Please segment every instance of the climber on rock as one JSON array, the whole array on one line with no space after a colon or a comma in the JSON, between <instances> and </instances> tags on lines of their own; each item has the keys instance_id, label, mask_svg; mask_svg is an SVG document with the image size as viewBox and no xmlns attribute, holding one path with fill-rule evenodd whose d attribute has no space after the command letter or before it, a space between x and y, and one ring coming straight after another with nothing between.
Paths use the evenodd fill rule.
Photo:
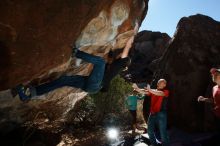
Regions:
<instances>
[{"instance_id":1,"label":"climber on rock","mask_svg":"<svg viewBox=\"0 0 220 146\"><path fill-rule=\"evenodd\" d=\"M89 76L74 75L68 76L69 75L64 75L55 80L51 82L45 83L41 85L33 87L33 86L24 87L23 85L20 85L15 88L17 93L18 93L21 100L24 101L28 100L33 97L35 96L39 96L61 87L68 86L82 89L83 90L90 93L97 93L101 88L103 84L104 87L108 86L108 85L113 77L118 74L119 70L124 67L125 63L127 66L127 62L129 62L128 54L133 42L135 36L131 36L126 43L126 45L119 59L110 65L106 71L106 73L105 70L106 63L104 58L86 53L77 49L75 49L75 55L76 57L85 61L93 64L93 68ZM136 22L136 25L134 29L135 34L136 33L138 28L138 24ZM105 73L105 79L103 82L103 78L104 74ZM110 57L108 58L111 58L111 54Z\"/></svg>"},{"instance_id":2,"label":"climber on rock","mask_svg":"<svg viewBox=\"0 0 220 146\"><path fill-rule=\"evenodd\" d=\"M129 57L128 58L129 51L131 47L131 45L133 41L133 37L129 39L121 55L120 54L116 56L117 53L113 52L110 52L111 56L110 54L108 58L108 64L107 62L106 67L102 84L102 88L101 91L104 92L108 91L109 86L111 81L115 76L119 74L119 72L126 68L130 63L131 61ZM113 62L109 61L110 59L114 60Z\"/></svg>"},{"instance_id":3,"label":"climber on rock","mask_svg":"<svg viewBox=\"0 0 220 146\"><path fill-rule=\"evenodd\" d=\"M129 52L132 47L133 41L134 43L134 38L138 31L139 26L138 23L136 23L133 32L134 30L134 35L130 37L126 43L126 44L121 54L117 54L117 52L111 52L110 51L111 55L109 55L108 60L115 60L113 61L107 61L105 72L103 80L101 92L105 92L108 91L109 86L112 79L123 70L130 64L131 60L128 55L129 55Z\"/></svg>"},{"instance_id":4,"label":"climber on rock","mask_svg":"<svg viewBox=\"0 0 220 146\"><path fill-rule=\"evenodd\" d=\"M30 97L42 95L58 88L65 87L63 86L68 86L78 88L80 88L85 91L91 93L95 93L99 91L101 87L101 84L103 79L105 67L105 60L101 57L92 55L79 50L77 50L75 54L76 57L81 59L85 60L85 61L93 64L93 69L91 72L89 76L85 76L77 75L70 76L64 75L55 80L51 82L45 83L41 85L33 87L30 86L29 89L24 87L21 85L20 85L17 87L16 88L21 100L26 100L32 98ZM30 94L29 96L27 92L26 94L26 90L30 90Z\"/></svg>"}]
</instances>

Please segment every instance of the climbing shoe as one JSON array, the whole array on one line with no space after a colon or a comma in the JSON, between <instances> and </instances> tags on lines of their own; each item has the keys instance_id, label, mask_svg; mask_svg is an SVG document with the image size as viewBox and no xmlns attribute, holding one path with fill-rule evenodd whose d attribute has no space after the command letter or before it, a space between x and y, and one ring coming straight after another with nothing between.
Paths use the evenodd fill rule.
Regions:
<instances>
[{"instance_id":1,"label":"climbing shoe","mask_svg":"<svg viewBox=\"0 0 220 146\"><path fill-rule=\"evenodd\" d=\"M21 101L25 101L25 102L30 100L31 99L31 95L30 88L29 87L25 87L22 85L18 85L16 88L17 91L19 95L19 97Z\"/></svg>"}]
</instances>

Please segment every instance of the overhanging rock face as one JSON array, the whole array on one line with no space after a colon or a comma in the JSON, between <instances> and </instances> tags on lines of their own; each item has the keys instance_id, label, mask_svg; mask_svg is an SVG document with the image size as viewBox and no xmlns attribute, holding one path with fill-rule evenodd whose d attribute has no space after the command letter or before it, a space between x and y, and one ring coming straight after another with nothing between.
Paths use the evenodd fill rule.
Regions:
<instances>
[{"instance_id":1,"label":"overhanging rock face","mask_svg":"<svg viewBox=\"0 0 220 146\"><path fill-rule=\"evenodd\" d=\"M0 90L11 88L18 84L30 81L50 72L50 70L55 68L68 62L71 54L71 47L74 43L78 47L82 47L83 49L94 54L98 52L102 53L111 49L115 46L115 43L122 46L124 42L115 42L117 37L117 36L122 35L132 29L136 20L140 23L146 15L148 2L147 0L111 0L91 0L79 1L73 0L37 1L30 1L26 0L20 1L1 0L0 5L0 48L1 46L0 61L1 66L0 75ZM60 71L66 71L63 67Z\"/></svg>"},{"instance_id":2,"label":"overhanging rock face","mask_svg":"<svg viewBox=\"0 0 220 146\"><path fill-rule=\"evenodd\" d=\"M79 67L73 66L75 59L71 59L72 44L84 51L95 55L104 56L110 50L124 47L127 39L132 35L131 31L136 21L140 24L146 15L148 7L148 0L82 0L57 0L41 1L17 0L13 1L9 0L1 0L0 3L0 90L5 90L14 87L20 83L27 84L27 83L38 84L49 81L65 73L69 73L86 75L90 72L88 64L84 64ZM48 94L41 98L44 100L33 100L25 104L20 102L17 97L12 99L8 91L4 91L0 92L2 123L10 121L21 123L29 119L33 119L40 110L45 115L49 115L49 121L55 121L61 119L65 119L65 115L74 105L77 100L85 96L86 93L76 89L64 87ZM56 114L50 114L54 112Z\"/></svg>"}]
</instances>

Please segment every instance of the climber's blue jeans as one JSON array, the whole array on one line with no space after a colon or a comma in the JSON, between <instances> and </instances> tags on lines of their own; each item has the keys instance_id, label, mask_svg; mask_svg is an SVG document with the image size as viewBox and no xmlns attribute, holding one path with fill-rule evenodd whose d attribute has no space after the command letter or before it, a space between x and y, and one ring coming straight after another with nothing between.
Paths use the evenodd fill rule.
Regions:
<instances>
[{"instance_id":1,"label":"climber's blue jeans","mask_svg":"<svg viewBox=\"0 0 220 146\"><path fill-rule=\"evenodd\" d=\"M86 53L78 50L76 53L76 57L85 60L85 61L93 64L93 69L89 76L81 76L77 75L71 76L62 76L59 78L51 82L43 84L33 88L33 89L31 90L37 94L35 95L40 95L44 94L61 87L68 86L78 88L80 88L85 91L90 93L94 93L98 92L101 88L101 84L103 79L105 67L105 61L103 58L89 54ZM33 91L34 88L35 91Z\"/></svg>"},{"instance_id":2,"label":"climber's blue jeans","mask_svg":"<svg viewBox=\"0 0 220 146\"><path fill-rule=\"evenodd\" d=\"M158 126L159 131L162 143L162 146L168 146L169 144L169 138L167 130L167 113L166 111L162 111L160 112L159 112L155 114L150 114L148 121L148 133L151 144L156 146L157 144L155 134L156 126Z\"/></svg>"}]
</instances>

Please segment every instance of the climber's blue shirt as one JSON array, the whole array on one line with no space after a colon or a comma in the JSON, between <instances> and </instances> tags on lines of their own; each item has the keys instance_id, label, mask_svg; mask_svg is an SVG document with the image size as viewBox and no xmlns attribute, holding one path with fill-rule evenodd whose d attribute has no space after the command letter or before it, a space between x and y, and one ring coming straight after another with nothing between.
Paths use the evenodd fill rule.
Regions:
<instances>
[{"instance_id":1,"label":"climber's blue shirt","mask_svg":"<svg viewBox=\"0 0 220 146\"><path fill-rule=\"evenodd\" d=\"M137 108L137 100L140 99L138 100L144 99L145 96L142 96L140 97L136 95L132 95L128 96L126 101L128 106L128 109L131 110L136 110Z\"/></svg>"}]
</instances>

